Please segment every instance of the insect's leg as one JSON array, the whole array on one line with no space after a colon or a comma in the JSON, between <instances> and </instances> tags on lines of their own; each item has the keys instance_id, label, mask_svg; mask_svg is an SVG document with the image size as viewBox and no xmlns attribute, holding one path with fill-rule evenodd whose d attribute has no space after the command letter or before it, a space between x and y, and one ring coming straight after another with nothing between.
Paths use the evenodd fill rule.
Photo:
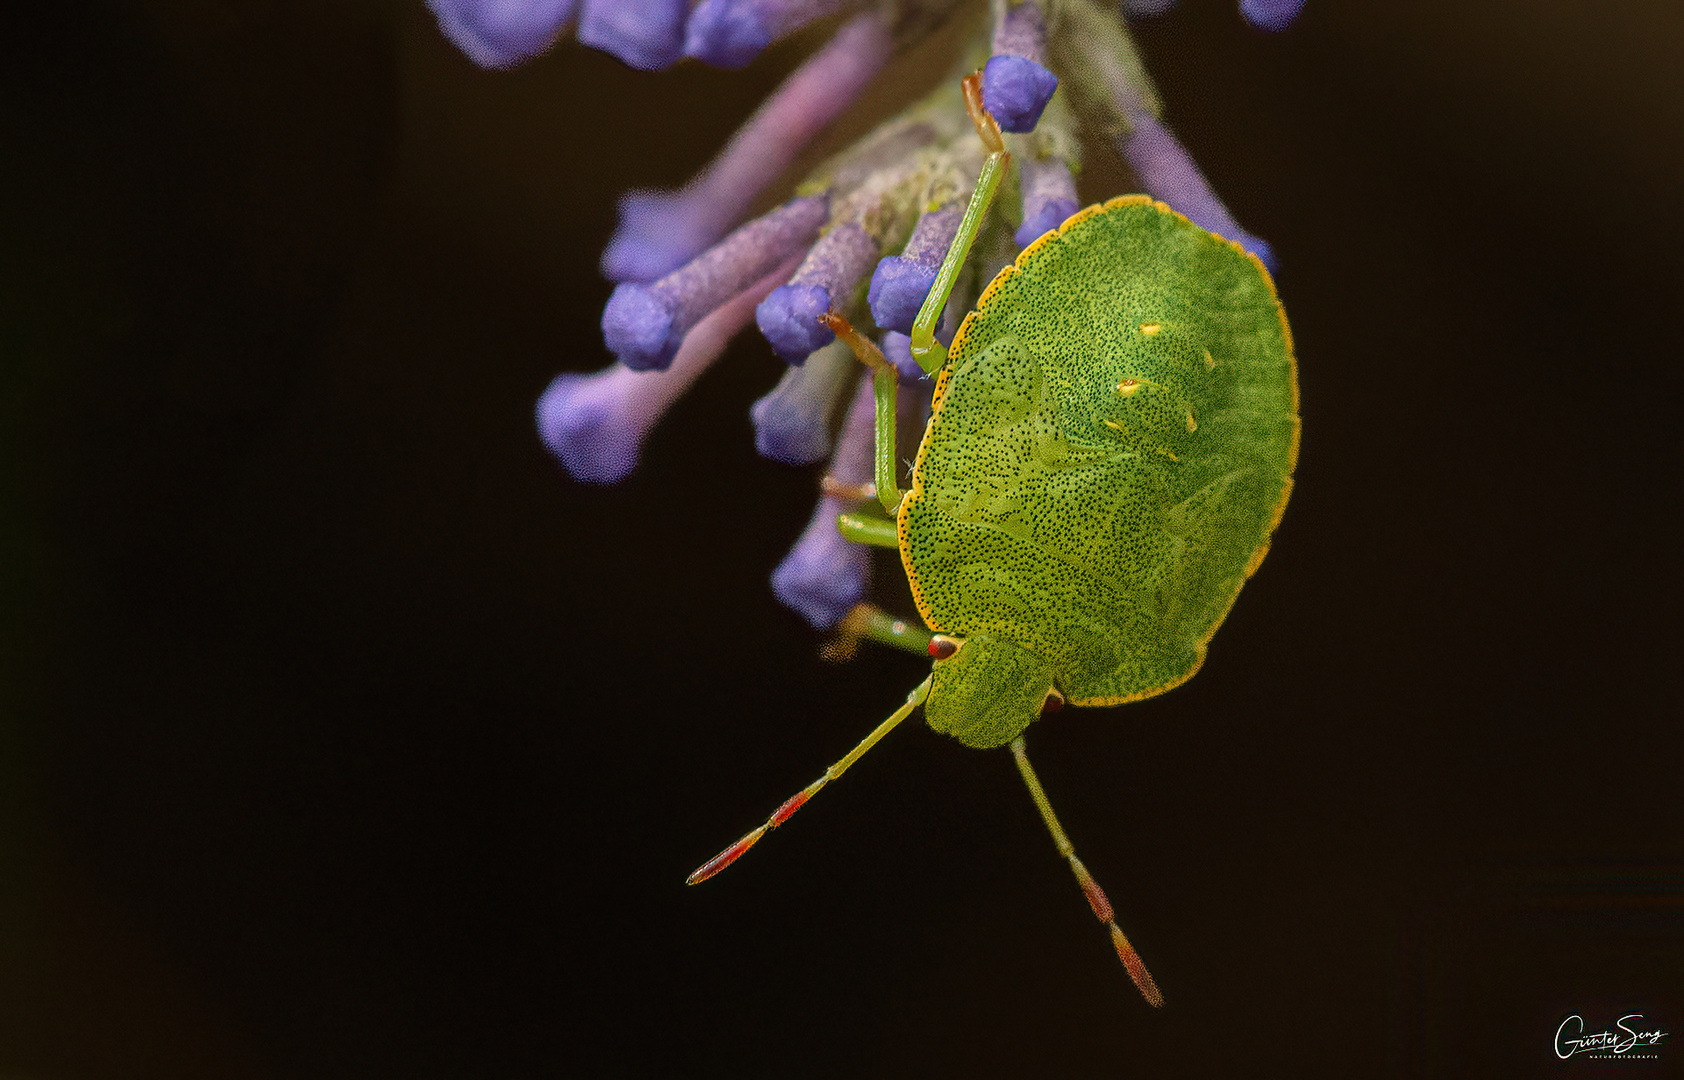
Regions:
<instances>
[{"instance_id":1,"label":"insect's leg","mask_svg":"<svg viewBox=\"0 0 1684 1080\"><path fill-rule=\"evenodd\" d=\"M945 256L934 283L918 313L911 334L911 355L923 370L933 374L946 362L945 350L935 340L935 330L977 233L986 215L1002 174L1010 159L998 125L981 104L981 77L974 74L962 81L966 106L978 133L989 153L956 234Z\"/></svg>"},{"instance_id":2,"label":"insect's leg","mask_svg":"<svg viewBox=\"0 0 1684 1080\"><path fill-rule=\"evenodd\" d=\"M877 497L886 510L892 515L897 512L904 493L896 485L896 424L898 373L875 343L857 332L845 317L832 312L826 312L818 318L840 339L846 342L861 362L872 368L875 415L874 448L874 478Z\"/></svg>"},{"instance_id":3,"label":"insect's leg","mask_svg":"<svg viewBox=\"0 0 1684 1080\"><path fill-rule=\"evenodd\" d=\"M808 800L829 782L840 776L873 746L903 721L927 698L932 678L927 678L908 695L905 703L874 730L844 757L829 767L821 777L784 802L766 821L689 875L685 883L691 885L704 881L722 871L745 853L771 829L783 824Z\"/></svg>"},{"instance_id":4,"label":"insect's leg","mask_svg":"<svg viewBox=\"0 0 1684 1080\"><path fill-rule=\"evenodd\" d=\"M841 662L852 658L861 640L869 640L929 657L932 634L922 627L892 615L870 604L862 603L854 606L838 625L835 636L821 651L826 660Z\"/></svg>"},{"instance_id":5,"label":"insect's leg","mask_svg":"<svg viewBox=\"0 0 1684 1080\"><path fill-rule=\"evenodd\" d=\"M865 514L845 513L838 515L837 522L838 531L847 540L869 546L887 548L898 548L898 536L896 523L892 520Z\"/></svg>"},{"instance_id":6,"label":"insect's leg","mask_svg":"<svg viewBox=\"0 0 1684 1080\"><path fill-rule=\"evenodd\" d=\"M1060 825L1041 784L1027 758L1023 739L1019 737L1009 744L1017 766L1044 821L1059 851L1068 861L1096 917L1108 927L1115 949L1133 981L1148 1003L1157 1008L1164 1004L1163 998L1151 975L1115 921L1113 909L1104 892L1075 854L1073 846Z\"/></svg>"}]
</instances>

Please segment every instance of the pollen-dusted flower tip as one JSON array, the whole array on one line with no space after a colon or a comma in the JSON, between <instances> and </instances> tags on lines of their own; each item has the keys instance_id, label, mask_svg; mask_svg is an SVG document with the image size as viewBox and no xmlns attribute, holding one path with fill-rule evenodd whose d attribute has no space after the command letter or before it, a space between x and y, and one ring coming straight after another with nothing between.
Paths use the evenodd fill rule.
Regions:
<instances>
[{"instance_id":1,"label":"pollen-dusted flower tip","mask_svg":"<svg viewBox=\"0 0 1684 1080\"><path fill-rule=\"evenodd\" d=\"M834 340L834 335L818 321L819 316L831 309L831 295L823 285L790 283L779 287L761 304L756 316L756 323L776 354L788 364L801 365L811 352Z\"/></svg>"},{"instance_id":2,"label":"pollen-dusted flower tip","mask_svg":"<svg viewBox=\"0 0 1684 1080\"><path fill-rule=\"evenodd\" d=\"M842 8L847 0L703 0L694 10L686 32L685 55L722 68L741 68L748 64L772 42L810 22Z\"/></svg>"},{"instance_id":3,"label":"pollen-dusted flower tip","mask_svg":"<svg viewBox=\"0 0 1684 1080\"><path fill-rule=\"evenodd\" d=\"M880 328L909 334L916 317L936 278L941 262L957 231L964 212L964 203L957 201L921 215L901 255L885 257L878 264L868 289L867 300L873 319Z\"/></svg>"},{"instance_id":4,"label":"pollen-dusted flower tip","mask_svg":"<svg viewBox=\"0 0 1684 1080\"><path fill-rule=\"evenodd\" d=\"M479 66L492 69L513 67L546 51L555 41L564 25L572 19L578 0L426 0L444 36Z\"/></svg>"},{"instance_id":5,"label":"pollen-dusted flower tip","mask_svg":"<svg viewBox=\"0 0 1684 1080\"><path fill-rule=\"evenodd\" d=\"M1206 230L1233 241L1255 254L1273 272L1276 266L1272 250L1266 242L1241 228L1214 192L1185 149L1168 129L1148 113L1140 112L1131 117L1135 129L1123 138L1122 151L1139 177L1146 191Z\"/></svg>"},{"instance_id":6,"label":"pollen-dusted flower tip","mask_svg":"<svg viewBox=\"0 0 1684 1080\"><path fill-rule=\"evenodd\" d=\"M797 154L849 107L891 54L892 40L880 15L868 11L843 26L828 44L794 71L743 126L709 167L680 192L633 192L620 199L620 223L602 257L601 270L612 281L652 281L683 265L720 238L743 214L757 196L793 162Z\"/></svg>"},{"instance_id":7,"label":"pollen-dusted flower tip","mask_svg":"<svg viewBox=\"0 0 1684 1080\"><path fill-rule=\"evenodd\" d=\"M983 74L983 104L1004 131L1016 133L1032 132L1058 85L1058 79L1046 68L1045 25L1038 0L1026 0L1008 9L996 28L993 40L993 55L985 66Z\"/></svg>"},{"instance_id":8,"label":"pollen-dusted flower tip","mask_svg":"<svg viewBox=\"0 0 1684 1080\"><path fill-rule=\"evenodd\" d=\"M536 418L540 438L575 479L595 483L614 483L628 475L637 464L644 439L666 410L721 356L732 337L747 325L756 304L790 271L788 261L715 309L687 335L668 369L654 372L636 371L619 362L593 374L563 374L554 380L537 401Z\"/></svg>"},{"instance_id":9,"label":"pollen-dusted flower tip","mask_svg":"<svg viewBox=\"0 0 1684 1080\"><path fill-rule=\"evenodd\" d=\"M616 287L604 311L602 325L606 346L624 365L635 370L665 369L672 360L689 330L710 312L810 244L828 213L828 201L823 195L796 199L735 231L723 241L679 269L651 284L623 283Z\"/></svg>"},{"instance_id":10,"label":"pollen-dusted flower tip","mask_svg":"<svg viewBox=\"0 0 1684 1080\"><path fill-rule=\"evenodd\" d=\"M834 226L816 243L790 282L773 291L756 311L756 323L781 360L800 365L810 353L834 340L834 334L817 319L836 303L846 303L879 256L877 241L857 223L850 221Z\"/></svg>"},{"instance_id":11,"label":"pollen-dusted flower tip","mask_svg":"<svg viewBox=\"0 0 1684 1080\"><path fill-rule=\"evenodd\" d=\"M583 45L609 53L633 68L641 70L661 70L682 58L686 17L690 14L688 0L585 0L576 35Z\"/></svg>"},{"instance_id":12,"label":"pollen-dusted flower tip","mask_svg":"<svg viewBox=\"0 0 1684 1080\"><path fill-rule=\"evenodd\" d=\"M1245 18L1254 26L1265 31L1276 32L1286 29L1299 14L1304 4L1304 0L1240 0L1239 7Z\"/></svg>"},{"instance_id":13,"label":"pollen-dusted flower tip","mask_svg":"<svg viewBox=\"0 0 1684 1080\"><path fill-rule=\"evenodd\" d=\"M1023 221L1013 237L1020 247L1026 247L1041 235L1056 228L1079 209L1075 181L1067 164L1060 158L1050 157L1043 160L1027 158L1020 163L1020 184L1023 200Z\"/></svg>"},{"instance_id":14,"label":"pollen-dusted flower tip","mask_svg":"<svg viewBox=\"0 0 1684 1080\"><path fill-rule=\"evenodd\" d=\"M846 343L835 341L812 354L804 365L788 367L773 390L755 402L751 408L756 449L763 457L799 467L819 462L831 453L836 415L858 377L858 363Z\"/></svg>"}]
</instances>

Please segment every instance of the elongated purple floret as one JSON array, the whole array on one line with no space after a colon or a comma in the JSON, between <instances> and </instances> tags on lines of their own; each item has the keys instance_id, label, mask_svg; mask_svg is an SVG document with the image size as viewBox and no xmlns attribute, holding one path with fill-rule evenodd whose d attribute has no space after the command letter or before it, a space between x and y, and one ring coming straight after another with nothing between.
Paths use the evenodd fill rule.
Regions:
<instances>
[{"instance_id":1,"label":"elongated purple floret","mask_svg":"<svg viewBox=\"0 0 1684 1080\"><path fill-rule=\"evenodd\" d=\"M828 200L821 196L797 199L731 233L725 240L674 272L651 284L623 283L615 288L601 319L605 343L621 362L633 370L665 369L692 327L717 307L811 243L827 213Z\"/></svg>"},{"instance_id":2,"label":"elongated purple floret","mask_svg":"<svg viewBox=\"0 0 1684 1080\"><path fill-rule=\"evenodd\" d=\"M790 270L788 261L715 309L691 330L666 371L636 371L619 362L591 374L564 374L554 379L537 402L536 420L540 438L573 477L582 481L607 484L621 480L636 467L645 437L665 412L718 359L733 336L747 325L756 304Z\"/></svg>"},{"instance_id":3,"label":"elongated purple floret","mask_svg":"<svg viewBox=\"0 0 1684 1080\"><path fill-rule=\"evenodd\" d=\"M837 532L836 516L850 508L850 503L832 495L821 499L805 530L771 577L773 590L782 603L799 613L814 629L830 629L865 595L870 575L869 551L865 546L847 541ZM870 378L860 378L829 468L830 475L844 484L862 484L871 481L874 434L874 405Z\"/></svg>"},{"instance_id":4,"label":"elongated purple floret","mask_svg":"<svg viewBox=\"0 0 1684 1080\"><path fill-rule=\"evenodd\" d=\"M1013 237L1020 247L1025 247L1046 232L1056 228L1079 209L1074 179L1067 164L1059 158L1040 159L1026 158L1020 165L1020 186L1022 191L1024 219Z\"/></svg>"},{"instance_id":5,"label":"elongated purple floret","mask_svg":"<svg viewBox=\"0 0 1684 1080\"><path fill-rule=\"evenodd\" d=\"M983 104L1004 131L1018 133L1032 132L1058 85L1058 80L1046 66L1045 25L1038 0L1027 0L1009 8L996 28L992 44L993 55L983 70Z\"/></svg>"},{"instance_id":6,"label":"elongated purple floret","mask_svg":"<svg viewBox=\"0 0 1684 1080\"><path fill-rule=\"evenodd\" d=\"M1272 272L1276 267L1273 252L1267 243L1241 228L1214 192L1185 149L1168 129L1148 113L1141 112L1131 116L1135 129L1124 139L1122 149L1129 162L1139 176L1146 191L1187 217L1202 228L1238 243L1257 256Z\"/></svg>"},{"instance_id":7,"label":"elongated purple floret","mask_svg":"<svg viewBox=\"0 0 1684 1080\"><path fill-rule=\"evenodd\" d=\"M572 19L578 0L427 0L443 34L467 56L482 67L494 69L513 67L546 51L556 39L564 25Z\"/></svg>"},{"instance_id":8,"label":"elongated purple floret","mask_svg":"<svg viewBox=\"0 0 1684 1080\"><path fill-rule=\"evenodd\" d=\"M766 458L802 467L825 459L832 451L835 417L857 379L859 365L851 350L843 343L835 342L814 352L803 365L788 367L773 390L755 402L751 408L757 451Z\"/></svg>"},{"instance_id":9,"label":"elongated purple floret","mask_svg":"<svg viewBox=\"0 0 1684 1080\"><path fill-rule=\"evenodd\" d=\"M810 22L840 9L847 0L702 0L693 13L686 33L685 54L711 65L724 68L739 68L747 65L772 42Z\"/></svg>"},{"instance_id":10,"label":"elongated purple floret","mask_svg":"<svg viewBox=\"0 0 1684 1080\"><path fill-rule=\"evenodd\" d=\"M1266 31L1275 32L1283 30L1293 22L1300 12L1304 4L1304 0L1240 0L1240 9L1245 18L1254 26Z\"/></svg>"},{"instance_id":11,"label":"elongated purple floret","mask_svg":"<svg viewBox=\"0 0 1684 1080\"><path fill-rule=\"evenodd\" d=\"M879 328L910 333L917 315L935 280L941 264L963 218L964 204L957 201L921 215L901 255L882 258L874 272L867 294L868 305Z\"/></svg>"},{"instance_id":12,"label":"elongated purple floret","mask_svg":"<svg viewBox=\"0 0 1684 1080\"><path fill-rule=\"evenodd\" d=\"M576 35L582 44L611 54L631 67L641 70L661 70L682 58L685 24L689 11L687 0L585 0Z\"/></svg>"},{"instance_id":13,"label":"elongated purple floret","mask_svg":"<svg viewBox=\"0 0 1684 1080\"><path fill-rule=\"evenodd\" d=\"M771 293L756 312L757 323L778 356L791 364L801 364L810 353L834 340L834 334L818 320L818 316L851 297L880 254L876 241L858 223L848 222L833 227L815 245L790 282Z\"/></svg>"},{"instance_id":14,"label":"elongated purple floret","mask_svg":"<svg viewBox=\"0 0 1684 1080\"><path fill-rule=\"evenodd\" d=\"M869 548L846 540L837 531L836 516L850 508L842 500L825 496L819 502L809 523L789 553L774 571L771 582L774 593L783 604L798 613L815 629L829 629L837 625L850 609L865 597L869 581Z\"/></svg>"},{"instance_id":15,"label":"elongated purple floret","mask_svg":"<svg viewBox=\"0 0 1684 1080\"><path fill-rule=\"evenodd\" d=\"M680 192L632 192L620 200L620 223L601 259L602 273L613 281L651 281L681 266L724 235L762 191L787 168L814 137L850 106L886 61L893 43L881 16L870 11L847 22L825 47L802 64L740 129L714 161Z\"/></svg>"}]
</instances>

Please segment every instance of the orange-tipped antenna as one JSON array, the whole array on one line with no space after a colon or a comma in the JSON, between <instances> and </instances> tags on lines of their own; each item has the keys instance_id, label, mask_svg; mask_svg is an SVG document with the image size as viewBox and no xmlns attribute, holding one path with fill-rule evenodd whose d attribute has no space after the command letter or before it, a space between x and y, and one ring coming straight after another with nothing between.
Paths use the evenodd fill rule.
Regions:
<instances>
[{"instance_id":1,"label":"orange-tipped antenna","mask_svg":"<svg viewBox=\"0 0 1684 1080\"><path fill-rule=\"evenodd\" d=\"M1010 744L1017 766L1044 821L1048 828L1059 851L1068 861L1096 917L1107 926L1116 952L1136 986L1150 1005L1160 1008L1164 1003L1163 996L1146 967L1115 921L1114 911L1107 896L1075 854L1073 845L1062 829L1039 780L1027 758L1023 740L1020 736Z\"/></svg>"},{"instance_id":2,"label":"orange-tipped antenna","mask_svg":"<svg viewBox=\"0 0 1684 1080\"><path fill-rule=\"evenodd\" d=\"M721 872L744 854L770 830L784 823L804 804L829 782L840 776L873 746L904 720L927 698L932 680L927 678L908 695L907 701L844 757L829 767L821 777L784 802L764 823L744 836L690 874L686 880L687 885L697 884Z\"/></svg>"}]
</instances>

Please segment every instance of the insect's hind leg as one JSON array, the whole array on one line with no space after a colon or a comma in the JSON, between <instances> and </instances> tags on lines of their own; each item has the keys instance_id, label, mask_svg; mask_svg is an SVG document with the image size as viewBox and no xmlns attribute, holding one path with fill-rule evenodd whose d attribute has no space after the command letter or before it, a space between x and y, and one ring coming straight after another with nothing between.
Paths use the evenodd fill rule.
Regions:
<instances>
[{"instance_id":1,"label":"insect's hind leg","mask_svg":"<svg viewBox=\"0 0 1684 1080\"><path fill-rule=\"evenodd\" d=\"M1019 737L1011 742L1010 747L1020 773L1061 855L1066 858L1096 917L1107 925L1114 947L1134 983L1150 1005L1160 1007L1165 1003L1162 995L1149 972L1115 921L1113 909L1106 895L1075 854L1074 847L1062 829L1039 780L1027 758L1023 738Z\"/></svg>"}]
</instances>

